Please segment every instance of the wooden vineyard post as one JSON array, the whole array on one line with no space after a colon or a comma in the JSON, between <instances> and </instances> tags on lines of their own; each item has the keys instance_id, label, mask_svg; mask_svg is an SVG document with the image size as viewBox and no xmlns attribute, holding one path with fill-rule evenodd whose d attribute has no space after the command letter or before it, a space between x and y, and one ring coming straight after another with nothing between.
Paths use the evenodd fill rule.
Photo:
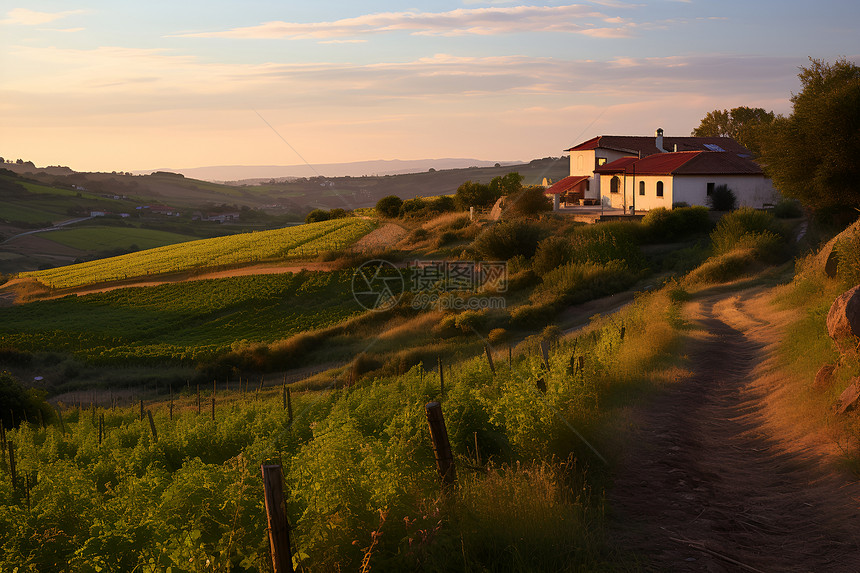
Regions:
<instances>
[{"instance_id":1,"label":"wooden vineyard post","mask_svg":"<svg viewBox=\"0 0 860 573\"><path fill-rule=\"evenodd\" d=\"M288 420L291 425L293 421L293 411L291 399L291 390L288 388L286 388L286 393Z\"/></svg>"},{"instance_id":2,"label":"wooden vineyard post","mask_svg":"<svg viewBox=\"0 0 860 573\"><path fill-rule=\"evenodd\" d=\"M152 433L153 441L156 442L158 441L158 437L151 410L147 410L147 415L150 427Z\"/></svg>"},{"instance_id":3,"label":"wooden vineyard post","mask_svg":"<svg viewBox=\"0 0 860 573\"><path fill-rule=\"evenodd\" d=\"M445 424L440 402L430 402L425 405L425 411L427 418L433 446L438 472L445 486L450 485L456 481L456 470L447 431Z\"/></svg>"},{"instance_id":4,"label":"wooden vineyard post","mask_svg":"<svg viewBox=\"0 0 860 573\"><path fill-rule=\"evenodd\" d=\"M540 342L540 346L543 364L548 371L550 370L549 359L549 342L541 340Z\"/></svg>"},{"instance_id":5,"label":"wooden vineyard post","mask_svg":"<svg viewBox=\"0 0 860 573\"><path fill-rule=\"evenodd\" d=\"M201 406L200 393L199 382L197 385L197 414L200 415L201 411Z\"/></svg>"},{"instance_id":6,"label":"wooden vineyard post","mask_svg":"<svg viewBox=\"0 0 860 573\"><path fill-rule=\"evenodd\" d=\"M7 446L9 455L9 465L11 481L13 490L17 488L17 479L16 466L14 454L14 449L13 445L10 441Z\"/></svg>"},{"instance_id":7,"label":"wooden vineyard post","mask_svg":"<svg viewBox=\"0 0 860 573\"><path fill-rule=\"evenodd\" d=\"M481 460L478 442L477 431L474 431L474 442L475 450L477 465L481 467Z\"/></svg>"},{"instance_id":8,"label":"wooden vineyard post","mask_svg":"<svg viewBox=\"0 0 860 573\"><path fill-rule=\"evenodd\" d=\"M286 505L283 493L283 477L280 465L266 465L261 466L263 479L265 506L266 511L271 554L274 573L293 573L292 559L290 545L290 530L286 512Z\"/></svg>"},{"instance_id":9,"label":"wooden vineyard post","mask_svg":"<svg viewBox=\"0 0 860 573\"><path fill-rule=\"evenodd\" d=\"M287 393L286 382L284 382L282 388L282 396L283 410L287 410Z\"/></svg>"},{"instance_id":10,"label":"wooden vineyard post","mask_svg":"<svg viewBox=\"0 0 860 573\"><path fill-rule=\"evenodd\" d=\"M211 403L211 418L214 422L215 418L215 408L216 396L217 382L213 382L213 391Z\"/></svg>"},{"instance_id":11,"label":"wooden vineyard post","mask_svg":"<svg viewBox=\"0 0 860 573\"><path fill-rule=\"evenodd\" d=\"M143 421L145 415L144 410L144 406L143 399L141 399L139 404L140 412L140 420Z\"/></svg>"},{"instance_id":12,"label":"wooden vineyard post","mask_svg":"<svg viewBox=\"0 0 860 573\"><path fill-rule=\"evenodd\" d=\"M489 366L491 371L494 376L496 374L495 369L493 361L492 356L491 350L489 344L485 344L485 351Z\"/></svg>"},{"instance_id":13,"label":"wooden vineyard post","mask_svg":"<svg viewBox=\"0 0 860 573\"><path fill-rule=\"evenodd\" d=\"M510 371L512 368L512 346L508 345L508 365Z\"/></svg>"},{"instance_id":14,"label":"wooden vineyard post","mask_svg":"<svg viewBox=\"0 0 860 573\"><path fill-rule=\"evenodd\" d=\"M3 461L5 465L6 438L5 426L2 421L2 418L0 418L0 449L3 453L4 459Z\"/></svg>"},{"instance_id":15,"label":"wooden vineyard post","mask_svg":"<svg viewBox=\"0 0 860 573\"><path fill-rule=\"evenodd\" d=\"M440 383L440 397L444 397L444 381L443 366L441 356L437 356L438 369L439 373Z\"/></svg>"}]
</instances>

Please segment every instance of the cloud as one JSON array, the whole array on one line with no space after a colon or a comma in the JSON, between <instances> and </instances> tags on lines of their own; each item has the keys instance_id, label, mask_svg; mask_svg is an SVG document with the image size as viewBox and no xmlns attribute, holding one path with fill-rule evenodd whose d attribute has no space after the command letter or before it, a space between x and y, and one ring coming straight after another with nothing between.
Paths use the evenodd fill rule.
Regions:
<instances>
[{"instance_id":1,"label":"cloud","mask_svg":"<svg viewBox=\"0 0 860 573\"><path fill-rule=\"evenodd\" d=\"M35 11L24 8L17 8L7 12L6 19L0 20L0 24L32 26L36 26L48 23L76 14L84 13L84 10L73 10L57 12L47 12Z\"/></svg>"},{"instance_id":2,"label":"cloud","mask_svg":"<svg viewBox=\"0 0 860 573\"><path fill-rule=\"evenodd\" d=\"M437 36L482 35L494 35L531 32L550 32L587 33L592 30L601 30L604 20L615 24L619 21L584 5L572 4L560 6L524 6L457 9L446 12L393 12L370 14L333 21L302 23L278 21L267 22L256 26L244 27L221 31L179 34L172 37L203 38L270 39L326 39L395 32L407 32L414 35ZM623 28L616 28L611 32L597 32L592 35L599 37L620 37L629 33Z\"/></svg>"}]
</instances>

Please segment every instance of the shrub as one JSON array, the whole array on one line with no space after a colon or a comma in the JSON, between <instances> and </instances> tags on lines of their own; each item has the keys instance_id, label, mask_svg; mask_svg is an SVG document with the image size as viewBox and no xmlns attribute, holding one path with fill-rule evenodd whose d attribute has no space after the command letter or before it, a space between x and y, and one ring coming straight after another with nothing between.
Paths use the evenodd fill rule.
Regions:
<instances>
[{"instance_id":1,"label":"shrub","mask_svg":"<svg viewBox=\"0 0 860 573\"><path fill-rule=\"evenodd\" d=\"M311 223L325 221L332 219L328 211L321 209L314 209L307 215L305 219L305 223Z\"/></svg>"},{"instance_id":2,"label":"shrub","mask_svg":"<svg viewBox=\"0 0 860 573\"><path fill-rule=\"evenodd\" d=\"M800 218L803 214L803 210L799 201L792 199L783 199L777 203L773 210L773 214L778 218L782 219L793 218Z\"/></svg>"},{"instance_id":3,"label":"shrub","mask_svg":"<svg viewBox=\"0 0 860 573\"><path fill-rule=\"evenodd\" d=\"M384 217L393 218L398 217L403 202L400 198L394 195L390 195L382 198L377 203L375 207L377 213Z\"/></svg>"},{"instance_id":4,"label":"shrub","mask_svg":"<svg viewBox=\"0 0 860 573\"><path fill-rule=\"evenodd\" d=\"M487 316L486 312L474 311L467 310L455 316L455 324L457 328L466 333L476 331L480 332L483 328L487 320Z\"/></svg>"},{"instance_id":5,"label":"shrub","mask_svg":"<svg viewBox=\"0 0 860 573\"><path fill-rule=\"evenodd\" d=\"M415 229L411 232L409 237L410 241L414 242L426 240L430 233L422 227L420 227Z\"/></svg>"},{"instance_id":6,"label":"shrub","mask_svg":"<svg viewBox=\"0 0 860 573\"><path fill-rule=\"evenodd\" d=\"M399 217L406 217L415 216L419 217L426 214L426 210L428 203L421 197L416 197L402 202L399 212Z\"/></svg>"},{"instance_id":7,"label":"shrub","mask_svg":"<svg viewBox=\"0 0 860 573\"><path fill-rule=\"evenodd\" d=\"M529 187L510 196L505 200L505 204L504 217L514 217L533 218L544 212L552 211L552 202L544 194L544 189L540 187Z\"/></svg>"},{"instance_id":8,"label":"shrub","mask_svg":"<svg viewBox=\"0 0 860 573\"><path fill-rule=\"evenodd\" d=\"M443 195L434 199L430 202L429 207L434 212L439 214L447 212L451 212L455 210L455 202L452 196Z\"/></svg>"},{"instance_id":9,"label":"shrub","mask_svg":"<svg viewBox=\"0 0 860 573\"><path fill-rule=\"evenodd\" d=\"M742 208L722 217L711 236L715 254L726 254L740 244L749 244L750 240L746 235L753 235L767 233L776 236L781 235L781 228L772 215L766 212L748 208Z\"/></svg>"},{"instance_id":10,"label":"shrub","mask_svg":"<svg viewBox=\"0 0 860 573\"><path fill-rule=\"evenodd\" d=\"M639 247L643 226L632 223L621 222L619 223L602 223L575 228L571 236L571 262L582 263L588 262L602 264L612 261L623 261L632 269L641 268L644 264L644 258Z\"/></svg>"},{"instance_id":11,"label":"shrub","mask_svg":"<svg viewBox=\"0 0 860 573\"><path fill-rule=\"evenodd\" d=\"M711 224L707 208L699 206L700 207L681 207L670 210L661 207L648 212L642 220L642 225L646 228L647 237L650 242L673 242L693 234L704 232L710 229Z\"/></svg>"},{"instance_id":12,"label":"shrub","mask_svg":"<svg viewBox=\"0 0 860 573\"><path fill-rule=\"evenodd\" d=\"M543 275L562 265L570 262L572 255L572 246L569 238L554 236L541 241L538 245L532 263L532 269L539 275Z\"/></svg>"},{"instance_id":13,"label":"shrub","mask_svg":"<svg viewBox=\"0 0 860 573\"><path fill-rule=\"evenodd\" d=\"M708 204L714 211L731 211L735 209L737 205L737 200L735 194L724 184L716 186L709 197L707 199Z\"/></svg>"},{"instance_id":14,"label":"shrub","mask_svg":"<svg viewBox=\"0 0 860 573\"><path fill-rule=\"evenodd\" d=\"M1 372L0 377L0 403L4 406L0 414L0 421L7 429L19 426L22 421L37 422L41 413L43 421L47 422L53 419L53 409L45 400L45 393L32 388L26 388L8 372Z\"/></svg>"},{"instance_id":15,"label":"shrub","mask_svg":"<svg viewBox=\"0 0 860 573\"><path fill-rule=\"evenodd\" d=\"M507 260L518 255L531 258L535 253L540 237L540 231L537 226L523 221L502 221L482 232L474 241L473 246L480 256L487 260Z\"/></svg>"},{"instance_id":16,"label":"shrub","mask_svg":"<svg viewBox=\"0 0 860 573\"><path fill-rule=\"evenodd\" d=\"M466 181L457 190L454 200L458 209L467 210L471 207L490 207L501 195L499 192L491 190L489 186L478 182Z\"/></svg>"},{"instance_id":17,"label":"shrub","mask_svg":"<svg viewBox=\"0 0 860 573\"><path fill-rule=\"evenodd\" d=\"M493 345L499 344L505 341L507 337L507 331L503 328L493 328L489 333L487 337L489 343Z\"/></svg>"},{"instance_id":18,"label":"shrub","mask_svg":"<svg viewBox=\"0 0 860 573\"><path fill-rule=\"evenodd\" d=\"M454 242L458 239L458 235L452 231L444 231L438 238L436 244L437 248Z\"/></svg>"},{"instance_id":19,"label":"shrub","mask_svg":"<svg viewBox=\"0 0 860 573\"><path fill-rule=\"evenodd\" d=\"M635 284L636 276L622 261L612 261L606 264L586 263L571 263L558 268L545 275L530 297L531 302L537 305L547 304L557 306L561 304L575 304L624 290Z\"/></svg>"},{"instance_id":20,"label":"shrub","mask_svg":"<svg viewBox=\"0 0 860 573\"><path fill-rule=\"evenodd\" d=\"M835 250L837 255L837 276L844 285L853 287L855 285L860 284L860 233L856 233L839 239L835 246Z\"/></svg>"}]
</instances>

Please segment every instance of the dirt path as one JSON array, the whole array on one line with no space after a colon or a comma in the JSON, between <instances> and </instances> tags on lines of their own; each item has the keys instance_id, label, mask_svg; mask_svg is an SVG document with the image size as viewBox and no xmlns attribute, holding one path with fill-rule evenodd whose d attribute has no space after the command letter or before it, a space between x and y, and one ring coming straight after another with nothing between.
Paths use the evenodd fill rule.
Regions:
<instances>
[{"instance_id":1,"label":"dirt path","mask_svg":"<svg viewBox=\"0 0 860 573\"><path fill-rule=\"evenodd\" d=\"M693 370L635 416L635 447L625 454L609 497L612 519L611 535L614 545L634 552L647 561L641 568L656 571L860 571L860 486L836 469L835 449L820 434L795 425L780 405L787 388L775 367L772 351L786 318L768 305L766 292L753 290L731 295L717 295L690 305L689 318L702 330L687 350Z\"/></svg>"}]
</instances>

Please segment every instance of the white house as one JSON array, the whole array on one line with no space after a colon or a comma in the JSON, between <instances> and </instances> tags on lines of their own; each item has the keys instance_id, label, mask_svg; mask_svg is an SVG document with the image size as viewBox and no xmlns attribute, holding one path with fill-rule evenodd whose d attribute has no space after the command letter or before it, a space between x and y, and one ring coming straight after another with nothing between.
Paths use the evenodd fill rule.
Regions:
<instances>
[{"instance_id":1,"label":"white house","mask_svg":"<svg viewBox=\"0 0 860 573\"><path fill-rule=\"evenodd\" d=\"M673 204L706 205L708 195L718 185L725 184L734 192L741 206L761 207L776 202L778 194L759 166L751 160L751 152L731 138L713 137L663 137L663 129L658 129L654 137L630 136L598 136L569 149L570 155L570 176L546 190L546 194L553 197L555 208L572 199L581 204L596 203L608 208L648 210L658 207L672 208Z\"/></svg>"}]
</instances>

